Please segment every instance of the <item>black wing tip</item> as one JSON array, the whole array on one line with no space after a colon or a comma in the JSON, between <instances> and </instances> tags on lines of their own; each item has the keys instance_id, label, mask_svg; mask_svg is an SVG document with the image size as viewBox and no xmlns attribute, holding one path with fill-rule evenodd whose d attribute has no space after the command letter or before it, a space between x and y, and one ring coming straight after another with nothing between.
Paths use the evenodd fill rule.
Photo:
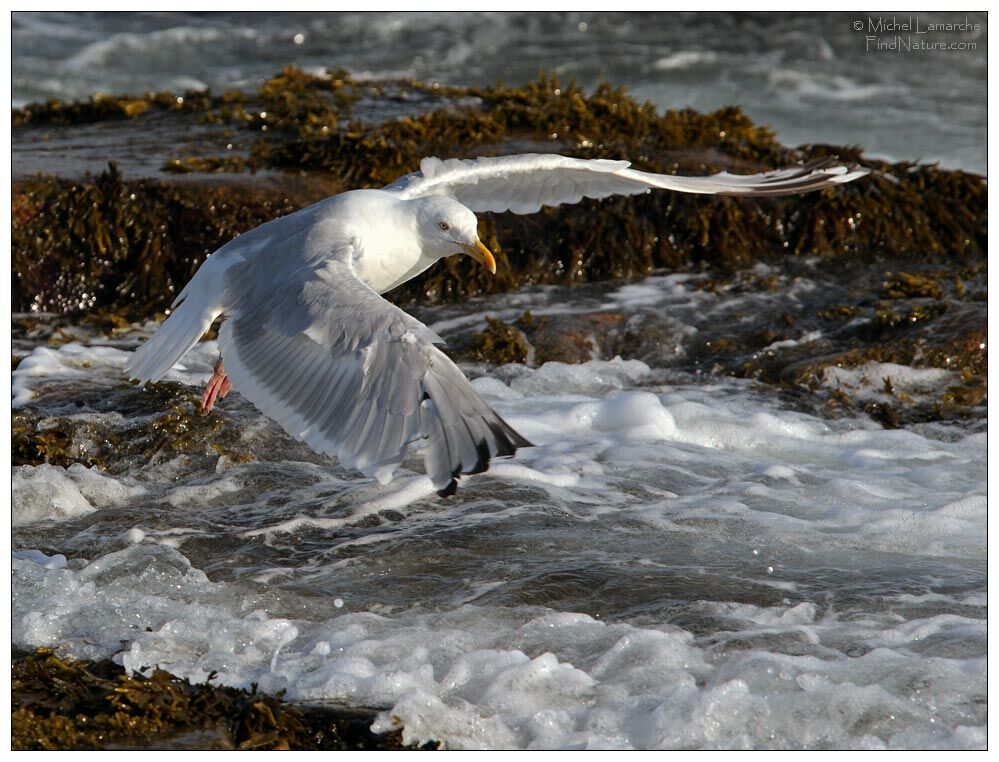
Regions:
<instances>
[{"instance_id":1,"label":"black wing tip","mask_svg":"<svg viewBox=\"0 0 999 762\"><path fill-rule=\"evenodd\" d=\"M512 456L520 447L535 447L532 443L520 434L493 410L493 420L487 420L486 422L496 439L497 443L497 456Z\"/></svg>"},{"instance_id":2,"label":"black wing tip","mask_svg":"<svg viewBox=\"0 0 999 762\"><path fill-rule=\"evenodd\" d=\"M830 185L838 185L848 181L847 177L852 175L851 180L871 173L870 169L852 161L844 161L836 154L828 154L803 163L796 175L788 179L800 179L803 183L812 182L819 188L821 183L825 183L827 188ZM826 170L839 170L833 173Z\"/></svg>"},{"instance_id":3,"label":"black wing tip","mask_svg":"<svg viewBox=\"0 0 999 762\"><path fill-rule=\"evenodd\" d=\"M524 437L514 430L511 430L514 436L514 440L513 442L515 449L531 447L536 447L533 443Z\"/></svg>"},{"instance_id":4,"label":"black wing tip","mask_svg":"<svg viewBox=\"0 0 999 762\"><path fill-rule=\"evenodd\" d=\"M450 482L444 487L438 490L437 491L438 496L442 498L447 498L452 496L456 493L458 484L458 479L453 475Z\"/></svg>"},{"instance_id":5,"label":"black wing tip","mask_svg":"<svg viewBox=\"0 0 999 762\"><path fill-rule=\"evenodd\" d=\"M496 452L492 452L489 442L484 438L475 443L476 453L476 461L472 465L459 464L451 474L449 483L437 491L438 496L444 498L452 496L456 493L459 479L464 475L473 475L487 472L493 458L513 456L520 447L533 447L534 445L510 426L499 416L494 413L495 420L485 420L495 439Z\"/></svg>"},{"instance_id":6,"label":"black wing tip","mask_svg":"<svg viewBox=\"0 0 999 762\"><path fill-rule=\"evenodd\" d=\"M477 458L475 464L468 470L463 470L463 473L472 474L482 473L488 469L491 457L491 454L489 446L485 439L481 439L475 444Z\"/></svg>"},{"instance_id":7,"label":"black wing tip","mask_svg":"<svg viewBox=\"0 0 999 762\"><path fill-rule=\"evenodd\" d=\"M790 170L775 170L764 174L765 178L757 184L743 189L721 191L718 195L740 197L791 196L840 186L870 173L869 169L856 164L845 163L830 157L822 157L822 159L795 167ZM842 170L833 172L829 170Z\"/></svg>"},{"instance_id":8,"label":"black wing tip","mask_svg":"<svg viewBox=\"0 0 999 762\"><path fill-rule=\"evenodd\" d=\"M450 473L450 481L443 487L437 490L437 495L443 498L449 497L455 494L457 490L458 482L463 472L460 464Z\"/></svg>"}]
</instances>

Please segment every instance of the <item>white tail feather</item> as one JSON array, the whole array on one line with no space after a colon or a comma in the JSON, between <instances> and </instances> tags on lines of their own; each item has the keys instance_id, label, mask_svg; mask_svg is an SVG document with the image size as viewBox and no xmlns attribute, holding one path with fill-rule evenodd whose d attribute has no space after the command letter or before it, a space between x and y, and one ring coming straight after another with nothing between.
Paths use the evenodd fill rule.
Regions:
<instances>
[{"instance_id":1,"label":"white tail feather","mask_svg":"<svg viewBox=\"0 0 999 762\"><path fill-rule=\"evenodd\" d=\"M158 380L195 345L221 312L221 308L217 306L218 298L213 298L193 281L182 292L183 301L149 340L135 350L127 362L124 369L130 378L145 382Z\"/></svg>"}]
</instances>

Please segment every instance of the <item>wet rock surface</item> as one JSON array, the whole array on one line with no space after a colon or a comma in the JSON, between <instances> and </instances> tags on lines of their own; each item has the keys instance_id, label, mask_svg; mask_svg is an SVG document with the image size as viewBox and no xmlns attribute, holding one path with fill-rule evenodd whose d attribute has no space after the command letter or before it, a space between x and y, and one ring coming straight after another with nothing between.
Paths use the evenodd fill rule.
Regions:
<instances>
[{"instance_id":1,"label":"wet rock surface","mask_svg":"<svg viewBox=\"0 0 999 762\"><path fill-rule=\"evenodd\" d=\"M486 330L450 340L460 357L472 361L545 363L551 361L575 363L618 356L641 360L655 368L666 368L707 375L727 375L755 380L768 386L814 415L838 417L863 411L888 428L931 421L972 420L984 417L987 375L987 299L984 267L974 265L958 270L925 269L921 274L889 271L890 261L852 262L831 269L823 263L793 260L774 266L758 267L721 280L701 273L686 284L703 297L704 311L678 310L656 300L619 309L537 317L528 312L509 322L488 316ZM887 375L864 377L865 368L875 363L875 374L891 367L938 370L948 378L930 394L912 394L904 380ZM898 282L920 284L917 290L899 290ZM847 383L840 371L861 370ZM875 399L860 387L880 387Z\"/></svg>"},{"instance_id":2,"label":"wet rock surface","mask_svg":"<svg viewBox=\"0 0 999 762\"><path fill-rule=\"evenodd\" d=\"M752 172L831 153L869 167L872 175L845 186L791 198L741 200L660 193L545 210L536 215L481 214L481 238L497 255L499 274L493 278L465 258L447 260L388 296L444 335L452 355L474 373L475 363L543 365L620 357L641 360L658 371L751 378L798 408L829 417L862 413L886 428L956 422L973 431L985 428L987 345L987 186L981 176L929 166L869 160L858 147L783 146L734 107L709 114L656 110L607 85L589 95L547 76L523 88L444 88L417 82L357 82L341 71L320 78L287 68L252 93L158 94L28 106L13 113L13 369L34 349L82 341L132 349L212 250L243 231L346 188L385 185L429 155L468 157L530 151L631 160L639 169L686 174ZM359 714L320 739L310 709L282 709L270 698L231 694L215 699L160 672L147 680L120 677L109 664L79 666L44 653L15 659L14 722L17 748L326 748L400 741L356 735ZM240 434L260 417L237 393L208 415L198 413L196 390L170 381L140 389L120 379L89 378L81 366L80 377L51 384L13 411L13 465L93 466L110 475L170 463L187 474L207 474L248 459L293 457L304 462L332 463L273 428L264 444L249 446ZM204 707L203 721L168 724L181 707ZM232 706L254 719L234 732Z\"/></svg>"},{"instance_id":3,"label":"wet rock surface","mask_svg":"<svg viewBox=\"0 0 999 762\"><path fill-rule=\"evenodd\" d=\"M331 706L296 706L283 703L280 698L206 683L194 684L158 670L149 677L126 675L123 669L109 660L94 662L62 659L46 648L31 653L15 650L12 655L12 749L17 750L110 750L141 749L170 750L291 750L402 749L401 730L377 735L368 730L378 711Z\"/></svg>"},{"instance_id":4,"label":"wet rock surface","mask_svg":"<svg viewBox=\"0 0 999 762\"><path fill-rule=\"evenodd\" d=\"M791 256L820 256L837 263L875 255L909 261L983 259L986 246L986 190L981 176L922 165L867 160L857 147L783 146L733 106L707 115L687 110L662 113L607 85L590 95L547 76L524 87L444 88L417 82L357 82L341 71L319 77L288 68L251 94L151 94L142 98L97 99L93 103L32 105L14 112L14 309L86 313L102 307L139 317L167 307L177 290L210 252L240 232L348 187L379 187L412 170L428 155L467 157L547 150L587 158L630 159L636 167L661 172L705 174L722 170L754 172L830 154L871 168L870 177L818 193L771 199L710 198L667 192L583 203L527 216L482 214L482 238L496 253L501 274L494 278L463 258L447 261L396 291L394 299L443 302L540 283L571 283L646 275L662 267L675 271L709 267L721 274ZM123 135L148 132L145 121L166 116L191 124L204 155L165 158L159 173L128 165L133 151ZM32 176L44 163L31 160L35 145L52 145L48 130L70 124L89 129L98 123L112 132L82 142L130 170L91 166L89 178L72 162L51 162L49 176ZM174 149L182 152L190 136L183 132ZM170 145L169 128L159 138ZM220 155L206 154L214 144Z\"/></svg>"}]
</instances>

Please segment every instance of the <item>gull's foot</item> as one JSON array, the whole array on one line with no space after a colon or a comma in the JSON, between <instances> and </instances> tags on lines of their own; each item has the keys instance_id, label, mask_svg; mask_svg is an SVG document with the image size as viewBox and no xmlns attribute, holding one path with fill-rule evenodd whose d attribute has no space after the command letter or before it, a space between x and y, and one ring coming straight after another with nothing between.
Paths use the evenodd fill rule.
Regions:
<instances>
[{"instance_id":1,"label":"gull's foot","mask_svg":"<svg viewBox=\"0 0 999 762\"><path fill-rule=\"evenodd\" d=\"M201 406L202 412L209 412L213 409L216 399L221 400L231 391L232 387L230 380L225 372L221 358L214 364L213 373L203 393L202 397Z\"/></svg>"}]
</instances>

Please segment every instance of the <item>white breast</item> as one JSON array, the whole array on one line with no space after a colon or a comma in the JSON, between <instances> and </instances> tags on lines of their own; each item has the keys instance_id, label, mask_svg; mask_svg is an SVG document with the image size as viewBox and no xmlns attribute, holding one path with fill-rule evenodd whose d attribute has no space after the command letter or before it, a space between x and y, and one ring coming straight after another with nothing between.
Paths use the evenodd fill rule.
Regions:
<instances>
[{"instance_id":1,"label":"white breast","mask_svg":"<svg viewBox=\"0 0 999 762\"><path fill-rule=\"evenodd\" d=\"M309 241L310 246L327 246L347 232L354 244L352 265L359 278L378 293L383 293L405 282L429 267L437 259L424 257L417 232L416 220L409 205L399 200L395 195L378 190L359 190L341 194L315 227Z\"/></svg>"}]
</instances>

